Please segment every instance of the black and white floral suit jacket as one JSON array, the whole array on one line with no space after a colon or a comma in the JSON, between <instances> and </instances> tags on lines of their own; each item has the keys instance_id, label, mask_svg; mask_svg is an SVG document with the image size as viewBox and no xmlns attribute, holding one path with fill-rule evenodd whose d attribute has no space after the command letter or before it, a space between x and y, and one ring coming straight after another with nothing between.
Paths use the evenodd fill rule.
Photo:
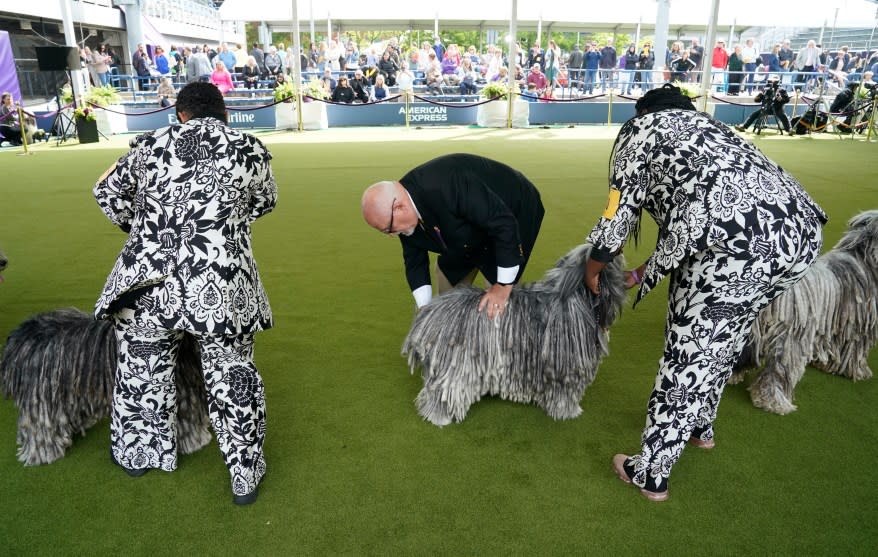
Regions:
<instances>
[{"instance_id":1,"label":"black and white floral suit jacket","mask_svg":"<svg viewBox=\"0 0 878 557\"><path fill-rule=\"evenodd\" d=\"M641 213L644 209L653 217L659 228L656 248L647 263L637 302L661 280L690 256L741 234L752 235L761 223L782 223L784 218L796 215L808 217L821 224L826 222L826 215L793 177L759 151L753 144L741 138L724 125L699 112L668 109L633 118L621 130L613 153L610 181L610 200L606 211L587 238L595 247L592 258L607 261L621 249L628 237L638 229Z\"/></svg>"},{"instance_id":2,"label":"black and white floral suit jacket","mask_svg":"<svg viewBox=\"0 0 878 557\"><path fill-rule=\"evenodd\" d=\"M131 141L131 150L95 185L94 194L99 206L112 222L130 234L96 304L95 317L106 318L143 292L148 303L165 328L217 334L242 334L272 327L272 314L252 252L250 223L275 208L277 189L270 165L271 155L258 139L233 129L215 118L197 118L143 135Z\"/></svg>"}]
</instances>

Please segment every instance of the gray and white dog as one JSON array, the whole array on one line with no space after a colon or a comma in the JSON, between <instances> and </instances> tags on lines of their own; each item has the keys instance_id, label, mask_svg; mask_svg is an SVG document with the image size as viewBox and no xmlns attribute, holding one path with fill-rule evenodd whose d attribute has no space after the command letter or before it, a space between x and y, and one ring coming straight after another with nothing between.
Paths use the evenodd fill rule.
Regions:
<instances>
[{"instance_id":1,"label":"gray and white dog","mask_svg":"<svg viewBox=\"0 0 878 557\"><path fill-rule=\"evenodd\" d=\"M585 389L594 379L599 362L607 352L608 328L620 314L626 298L622 256L607 265L601 275L601 294L597 296L587 289L583 280L585 266L591 247L585 243L568 252L539 282L513 288L505 313L492 321L475 310L484 291L474 287L457 287L433 300L419 311L401 349L412 371L421 366L424 385L415 401L419 414L435 425L442 426L463 420L470 406L484 395L493 395L516 402L535 403L554 419L575 419L582 411L579 404Z\"/></svg>"},{"instance_id":2,"label":"gray and white dog","mask_svg":"<svg viewBox=\"0 0 878 557\"><path fill-rule=\"evenodd\" d=\"M749 388L753 405L778 414L787 414L797 409L793 403L794 389L804 373L807 365L857 381L873 377L866 358L878 339L878 210L869 210L855 216L849 222L847 231L833 249L818 258L802 279L763 310L754 324L749 342L737 366L739 370L763 364L763 368ZM730 382L740 382L744 372L738 372Z\"/></svg>"},{"instance_id":3,"label":"gray and white dog","mask_svg":"<svg viewBox=\"0 0 878 557\"><path fill-rule=\"evenodd\" d=\"M60 309L29 318L9 335L0 362L0 384L5 395L13 399L19 410L17 438L19 460L28 466L50 463L62 457L77 432L83 434L101 419L109 416L117 361L117 341L111 324L75 309ZM211 439L206 398L198 346L193 337L184 334L175 371L177 388L177 429L178 449L185 454L192 453L206 445Z\"/></svg>"}]
</instances>

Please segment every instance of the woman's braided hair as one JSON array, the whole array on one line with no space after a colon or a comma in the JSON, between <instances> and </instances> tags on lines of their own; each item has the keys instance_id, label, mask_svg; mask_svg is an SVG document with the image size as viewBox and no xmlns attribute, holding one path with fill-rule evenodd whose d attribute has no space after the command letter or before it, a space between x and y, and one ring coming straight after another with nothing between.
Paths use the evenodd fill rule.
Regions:
<instances>
[{"instance_id":1,"label":"woman's braided hair","mask_svg":"<svg viewBox=\"0 0 878 557\"><path fill-rule=\"evenodd\" d=\"M213 83L205 82L193 82L183 87L178 94L175 106L177 114L185 112L192 118L212 117L227 123L226 107L223 95Z\"/></svg>"},{"instance_id":2,"label":"woman's braided hair","mask_svg":"<svg viewBox=\"0 0 878 557\"><path fill-rule=\"evenodd\" d=\"M642 113L654 112L665 109L696 110L690 98L683 93L681 89L669 83L665 83L662 87L648 91L635 103L635 109L638 115Z\"/></svg>"}]
</instances>

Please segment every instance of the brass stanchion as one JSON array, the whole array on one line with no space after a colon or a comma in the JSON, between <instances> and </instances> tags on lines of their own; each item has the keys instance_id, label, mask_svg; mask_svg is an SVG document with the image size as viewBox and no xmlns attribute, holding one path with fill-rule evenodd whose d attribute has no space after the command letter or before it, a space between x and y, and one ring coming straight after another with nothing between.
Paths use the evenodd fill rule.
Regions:
<instances>
[{"instance_id":1,"label":"brass stanchion","mask_svg":"<svg viewBox=\"0 0 878 557\"><path fill-rule=\"evenodd\" d=\"M612 123L612 107L613 95L612 86L609 91L608 117L608 127L610 127Z\"/></svg>"},{"instance_id":2,"label":"brass stanchion","mask_svg":"<svg viewBox=\"0 0 878 557\"><path fill-rule=\"evenodd\" d=\"M872 108L868 126L867 142L871 142L872 133L875 126L876 114L876 108L878 108L878 97L874 97L872 103Z\"/></svg>"},{"instance_id":3,"label":"brass stanchion","mask_svg":"<svg viewBox=\"0 0 878 557\"><path fill-rule=\"evenodd\" d=\"M32 154L29 150L27 138L27 134L26 123L24 117L24 113L20 103L16 103L19 118L19 122L21 138L22 140L23 152L17 154L20 155L30 155Z\"/></svg>"},{"instance_id":4,"label":"brass stanchion","mask_svg":"<svg viewBox=\"0 0 878 557\"><path fill-rule=\"evenodd\" d=\"M303 102L303 93L301 87L297 88L296 100L297 122L297 131L303 131L303 116L302 112Z\"/></svg>"},{"instance_id":5,"label":"brass stanchion","mask_svg":"<svg viewBox=\"0 0 878 557\"><path fill-rule=\"evenodd\" d=\"M507 130L512 128L513 115L514 99L512 88L507 85L508 102L507 111Z\"/></svg>"}]
</instances>

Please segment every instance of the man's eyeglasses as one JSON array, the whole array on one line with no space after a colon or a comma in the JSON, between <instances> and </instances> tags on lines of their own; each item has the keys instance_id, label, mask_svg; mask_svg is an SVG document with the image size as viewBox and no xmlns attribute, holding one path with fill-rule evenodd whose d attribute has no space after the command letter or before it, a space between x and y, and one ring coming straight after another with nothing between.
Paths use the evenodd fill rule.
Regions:
<instances>
[{"instance_id":1,"label":"man's eyeglasses","mask_svg":"<svg viewBox=\"0 0 878 557\"><path fill-rule=\"evenodd\" d=\"M387 228L382 231L385 234L389 235L393 233L394 208L395 203L398 198L394 197L391 204L391 211L390 222Z\"/></svg>"}]
</instances>

